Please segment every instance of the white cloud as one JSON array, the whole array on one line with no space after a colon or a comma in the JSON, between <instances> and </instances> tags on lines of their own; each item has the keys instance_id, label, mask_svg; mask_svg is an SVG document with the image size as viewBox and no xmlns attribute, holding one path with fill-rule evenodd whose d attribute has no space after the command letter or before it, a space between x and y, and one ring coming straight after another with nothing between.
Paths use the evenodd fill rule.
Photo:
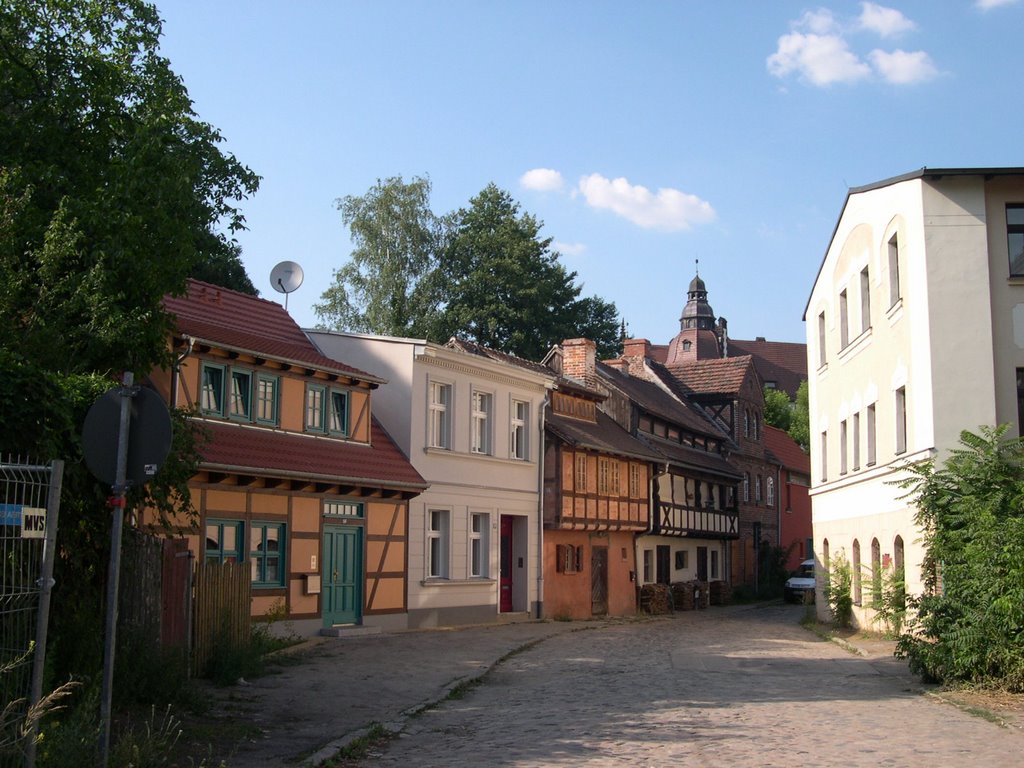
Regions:
<instances>
[{"instance_id":1,"label":"white cloud","mask_svg":"<svg viewBox=\"0 0 1024 768\"><path fill-rule=\"evenodd\" d=\"M978 8L983 11L987 11L995 8L1013 4L1017 2L1017 0L976 0L975 5Z\"/></svg>"},{"instance_id":2,"label":"white cloud","mask_svg":"<svg viewBox=\"0 0 1024 768\"><path fill-rule=\"evenodd\" d=\"M868 55L874 67L885 80L894 84L908 84L926 81L935 77L939 72L928 54L922 51L907 52L898 49L892 52L877 50L873 51Z\"/></svg>"},{"instance_id":3,"label":"white cloud","mask_svg":"<svg viewBox=\"0 0 1024 768\"><path fill-rule=\"evenodd\" d=\"M559 172L551 169L543 168L536 168L528 171L521 176L519 180L521 186L527 189L542 191L555 191L561 189L564 183L562 176Z\"/></svg>"},{"instance_id":4,"label":"white cloud","mask_svg":"<svg viewBox=\"0 0 1024 768\"><path fill-rule=\"evenodd\" d=\"M582 243L568 243L557 241L551 243L551 248L561 254L569 256L579 256L586 252L587 246Z\"/></svg>"},{"instance_id":5,"label":"white cloud","mask_svg":"<svg viewBox=\"0 0 1024 768\"><path fill-rule=\"evenodd\" d=\"M643 228L675 231L688 229L693 225L712 221L716 214L710 204L696 196L670 188L661 188L655 193L640 185L632 185L624 178L609 179L595 173L581 178L578 187L591 207L610 210Z\"/></svg>"},{"instance_id":6,"label":"white cloud","mask_svg":"<svg viewBox=\"0 0 1024 768\"><path fill-rule=\"evenodd\" d=\"M840 27L831 11L827 9L821 8L814 11L806 11L799 21L793 23L794 29L802 30L817 35L830 35L840 33Z\"/></svg>"},{"instance_id":7,"label":"white cloud","mask_svg":"<svg viewBox=\"0 0 1024 768\"><path fill-rule=\"evenodd\" d=\"M798 31L779 37L777 51L767 59L768 72L777 77L783 78L792 73L798 73L815 85L823 86L838 82L852 82L870 75L870 68L850 51L845 40L837 35L802 34Z\"/></svg>"},{"instance_id":8,"label":"white cloud","mask_svg":"<svg viewBox=\"0 0 1024 768\"><path fill-rule=\"evenodd\" d=\"M861 27L874 32L884 38L896 36L916 28L916 24L905 16L898 10L881 6L872 2L863 2L861 15L859 21Z\"/></svg>"}]
</instances>

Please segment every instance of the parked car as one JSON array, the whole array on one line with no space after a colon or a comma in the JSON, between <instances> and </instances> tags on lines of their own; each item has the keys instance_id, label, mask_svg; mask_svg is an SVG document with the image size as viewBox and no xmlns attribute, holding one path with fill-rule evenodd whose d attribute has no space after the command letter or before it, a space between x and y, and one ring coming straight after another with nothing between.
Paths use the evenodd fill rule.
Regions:
<instances>
[{"instance_id":1,"label":"parked car","mask_svg":"<svg viewBox=\"0 0 1024 768\"><path fill-rule=\"evenodd\" d=\"M801 563L799 567L785 583L784 588L784 597L787 602L813 603L815 598L815 559L807 559Z\"/></svg>"}]
</instances>

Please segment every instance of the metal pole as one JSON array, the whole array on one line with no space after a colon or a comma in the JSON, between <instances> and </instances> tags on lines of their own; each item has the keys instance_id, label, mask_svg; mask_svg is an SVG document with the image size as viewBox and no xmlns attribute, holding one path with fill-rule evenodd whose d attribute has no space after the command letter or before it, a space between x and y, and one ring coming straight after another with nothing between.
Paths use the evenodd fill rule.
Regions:
<instances>
[{"instance_id":1,"label":"metal pole","mask_svg":"<svg viewBox=\"0 0 1024 768\"><path fill-rule=\"evenodd\" d=\"M64 464L63 460L53 460L49 468L50 479L47 500L46 529L42 564L39 583L41 591L37 617L36 640L29 704L30 709L40 701L42 694L42 685L47 642L48 620L51 592L54 584L53 573L56 554L56 540ZM30 726L26 751L26 765L30 768L35 765L36 739L38 721L34 720Z\"/></svg>"},{"instance_id":2,"label":"metal pole","mask_svg":"<svg viewBox=\"0 0 1024 768\"><path fill-rule=\"evenodd\" d=\"M105 768L109 763L112 689L116 640L116 630L122 529L125 503L128 446L131 411L131 399L134 395L133 386L134 378L132 372L126 372L123 377L123 385L121 391L120 417L115 478L111 503L112 511L111 549L108 573L103 677L102 682L100 750L100 766Z\"/></svg>"}]
</instances>

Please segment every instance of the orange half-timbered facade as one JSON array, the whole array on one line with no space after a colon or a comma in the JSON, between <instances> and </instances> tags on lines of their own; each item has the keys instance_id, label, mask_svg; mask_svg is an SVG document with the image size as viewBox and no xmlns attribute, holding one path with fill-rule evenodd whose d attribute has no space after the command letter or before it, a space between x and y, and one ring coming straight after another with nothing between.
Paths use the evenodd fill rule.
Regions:
<instances>
[{"instance_id":1,"label":"orange half-timbered facade","mask_svg":"<svg viewBox=\"0 0 1024 768\"><path fill-rule=\"evenodd\" d=\"M635 537L649 528L649 489L651 466L658 457L596 407L606 395L559 377L545 420L544 527L545 616L578 619L604 615L630 615L636 612L636 582Z\"/></svg>"},{"instance_id":2,"label":"orange half-timbered facade","mask_svg":"<svg viewBox=\"0 0 1024 768\"><path fill-rule=\"evenodd\" d=\"M190 483L193 504L199 514L199 529L180 526L194 555L206 562L251 562L252 615L283 614L299 633L310 634L348 625L404 627L407 619L408 502L428 485L373 417L370 395L384 380L322 355L279 304L197 281L189 281L187 295L165 299L165 308L175 319L173 368L151 378L171 406L191 407L206 435L198 471Z\"/></svg>"}]
</instances>

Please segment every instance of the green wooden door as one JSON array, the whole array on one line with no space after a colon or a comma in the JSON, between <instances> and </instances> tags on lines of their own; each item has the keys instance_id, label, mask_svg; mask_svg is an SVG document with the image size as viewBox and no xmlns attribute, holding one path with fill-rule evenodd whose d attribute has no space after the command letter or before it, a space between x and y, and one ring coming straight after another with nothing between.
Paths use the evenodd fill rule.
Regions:
<instances>
[{"instance_id":1,"label":"green wooden door","mask_svg":"<svg viewBox=\"0 0 1024 768\"><path fill-rule=\"evenodd\" d=\"M363 597L362 541L362 528L354 526L325 526L323 540L323 582L322 587L323 619L325 627L341 624L355 624L361 622Z\"/></svg>"}]
</instances>

